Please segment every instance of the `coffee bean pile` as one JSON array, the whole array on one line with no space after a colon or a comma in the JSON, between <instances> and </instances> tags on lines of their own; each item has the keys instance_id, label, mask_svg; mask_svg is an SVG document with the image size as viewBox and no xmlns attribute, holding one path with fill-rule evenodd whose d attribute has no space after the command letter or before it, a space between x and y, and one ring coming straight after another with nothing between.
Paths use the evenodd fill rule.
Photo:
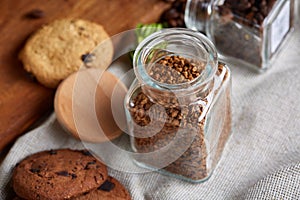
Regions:
<instances>
[{"instance_id":1,"label":"coffee bean pile","mask_svg":"<svg viewBox=\"0 0 300 200\"><path fill-rule=\"evenodd\" d=\"M176 136L176 148L172 149L175 155L162 155L158 158L154 156L150 159L144 161L144 163L153 166L161 159L163 160L163 156L176 156L182 149L186 150L173 159L175 161L163 168L165 171L194 180L200 180L208 176L210 169L207 165L208 154L211 150L207 148L205 139L206 123L206 114L202 116L206 106L209 106L208 93L202 93L206 95L193 94L196 98L193 102L182 105L171 96L171 94L166 93L160 94L159 90L156 94L153 90L149 95L147 88L140 87L134 93L127 106L133 122L132 129L134 137L133 142L134 148L139 153L147 153L157 151L174 141ZM223 109L213 111L219 113L219 116L225 117L225 124L221 134L220 139L225 141L211 141L217 144L216 148L219 153L213 158L213 162L219 158L230 132L231 119L230 116L230 90L225 90L226 92L222 94L224 101L217 101L217 108ZM166 66L170 67L181 74L178 79L183 76L189 78L189 76L185 76L179 66L174 67L176 63L181 62L188 63L189 67L185 70L190 74L195 74L192 68L198 65L192 65L188 60L178 56L162 58L159 62L165 66L160 68L162 72ZM162 82L167 82L166 75L158 72L159 68L155 68L153 75L160 74L156 79ZM220 64L216 75L220 76L221 72L226 69ZM221 80L228 80L227 71L225 75ZM202 68L201 65L196 73L200 73ZM194 103L199 101L199 95L203 103ZM153 106L160 105L163 109ZM192 79L198 76L194 75ZM178 83L175 81L171 83ZM185 66L183 63L181 66Z\"/></svg>"},{"instance_id":2,"label":"coffee bean pile","mask_svg":"<svg viewBox=\"0 0 300 200\"><path fill-rule=\"evenodd\" d=\"M160 21L168 24L168 27L185 27L184 17L186 2L188 0L163 0L169 3L172 3L170 8L165 11L162 13Z\"/></svg>"},{"instance_id":3,"label":"coffee bean pile","mask_svg":"<svg viewBox=\"0 0 300 200\"><path fill-rule=\"evenodd\" d=\"M196 65L195 63L187 59L180 56L176 56L172 55L174 56L167 56L161 59L151 67L149 74L152 78L158 81L163 83L174 84L178 84L188 82L198 77L203 69L204 67L204 63L200 63Z\"/></svg>"},{"instance_id":4,"label":"coffee bean pile","mask_svg":"<svg viewBox=\"0 0 300 200\"><path fill-rule=\"evenodd\" d=\"M250 26L261 25L271 10L276 0L239 0L241 1L233 0L225 0L224 5L220 6L220 9L221 13L227 11L225 10L229 10L236 16L235 20L242 23Z\"/></svg>"}]
</instances>

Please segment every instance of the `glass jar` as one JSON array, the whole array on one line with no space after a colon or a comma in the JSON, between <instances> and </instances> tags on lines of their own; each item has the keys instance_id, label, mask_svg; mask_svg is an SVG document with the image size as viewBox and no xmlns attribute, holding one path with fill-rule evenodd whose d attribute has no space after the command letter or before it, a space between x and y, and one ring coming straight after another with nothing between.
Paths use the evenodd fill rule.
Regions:
<instances>
[{"instance_id":1,"label":"glass jar","mask_svg":"<svg viewBox=\"0 0 300 200\"><path fill-rule=\"evenodd\" d=\"M226 142L231 132L231 73L225 64L218 62L217 53L212 43L201 33L186 29L164 29L151 35L141 42L135 51L133 64L136 77L129 90L125 99L125 106L128 129L131 136L131 145L135 154L134 159L137 164L145 168L151 169L185 180L196 182L200 182L207 179L217 164Z\"/></svg>"},{"instance_id":2,"label":"glass jar","mask_svg":"<svg viewBox=\"0 0 300 200\"><path fill-rule=\"evenodd\" d=\"M245 0L241 1L231 0L187 0L185 15L185 22L187 27L199 31L205 32L209 38L213 41L218 51L223 58L231 57L243 62L243 64L253 67L259 71L263 71L269 68L279 51L279 47L293 27L294 15L294 0Z\"/></svg>"}]
</instances>

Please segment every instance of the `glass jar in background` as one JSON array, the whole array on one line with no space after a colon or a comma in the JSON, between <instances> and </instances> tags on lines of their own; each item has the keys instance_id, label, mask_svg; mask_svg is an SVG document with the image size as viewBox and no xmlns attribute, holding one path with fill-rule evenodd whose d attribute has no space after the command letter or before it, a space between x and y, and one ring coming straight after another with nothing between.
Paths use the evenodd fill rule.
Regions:
<instances>
[{"instance_id":1,"label":"glass jar in background","mask_svg":"<svg viewBox=\"0 0 300 200\"><path fill-rule=\"evenodd\" d=\"M281 45L288 34L292 30L294 22L294 0L245 0L241 1L231 0L187 0L185 15L185 22L187 27L194 30L205 32L214 43L218 51L224 58L231 57L238 59L245 64L261 71L268 69L279 51Z\"/></svg>"},{"instance_id":2,"label":"glass jar in background","mask_svg":"<svg viewBox=\"0 0 300 200\"><path fill-rule=\"evenodd\" d=\"M201 33L186 29L164 29L147 37L137 48L134 55L133 65L136 77L129 90L125 99L125 106L128 128L131 138L131 146L135 154L134 159L139 166L150 169L158 170L163 173L185 180L193 182L200 182L205 180L210 176L218 161L231 131L231 73L225 64L218 62L217 53L213 44Z\"/></svg>"},{"instance_id":3,"label":"glass jar in background","mask_svg":"<svg viewBox=\"0 0 300 200\"><path fill-rule=\"evenodd\" d=\"M300 11L300 1L295 1L295 14L294 19L295 17L295 23L299 24L300 22L299 23Z\"/></svg>"}]
</instances>

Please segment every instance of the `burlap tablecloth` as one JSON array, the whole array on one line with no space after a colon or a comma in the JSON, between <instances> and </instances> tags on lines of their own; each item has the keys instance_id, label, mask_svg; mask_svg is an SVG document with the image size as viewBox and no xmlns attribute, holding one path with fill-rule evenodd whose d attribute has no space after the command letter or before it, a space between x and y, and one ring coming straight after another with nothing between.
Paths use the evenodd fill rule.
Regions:
<instances>
[{"instance_id":1,"label":"burlap tablecloth","mask_svg":"<svg viewBox=\"0 0 300 200\"><path fill-rule=\"evenodd\" d=\"M165 176L155 172L143 174L135 174L119 171L109 168L109 173L118 179L126 186L135 200L146 200L155 199L159 200L206 199L300 199L300 30L298 25L271 69L265 73L261 74L254 73L245 68L233 64L231 67L233 76L233 97L233 133L227 144L221 160L210 179L204 183L193 184ZM83 148L82 144L66 134L56 120L53 114L43 125L20 138L11 149L0 168L0 199L5 199L10 192L9 182L12 169L16 163L26 156L35 152L47 149L64 148ZM121 145L128 146L128 140L120 140ZM123 162L126 166L127 158L120 158L119 162Z\"/></svg>"}]
</instances>

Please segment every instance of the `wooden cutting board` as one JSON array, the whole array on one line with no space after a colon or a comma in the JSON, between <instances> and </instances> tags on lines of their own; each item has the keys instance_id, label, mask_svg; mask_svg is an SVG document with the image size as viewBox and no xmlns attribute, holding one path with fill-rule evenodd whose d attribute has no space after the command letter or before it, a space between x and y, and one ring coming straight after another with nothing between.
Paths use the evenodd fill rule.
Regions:
<instances>
[{"instance_id":1,"label":"wooden cutting board","mask_svg":"<svg viewBox=\"0 0 300 200\"><path fill-rule=\"evenodd\" d=\"M18 53L24 44L28 36L44 24L58 18L67 17L81 18L90 20L102 24L111 36L120 32L134 28L138 22L145 23L156 22L163 11L169 7L170 5L161 0L59 0L1 0L0 3L0 152L7 145L12 142L23 133L35 122L47 113L51 112L53 107L53 99L55 91L46 88L42 86L23 70L22 64L18 59ZM43 11L45 16L37 19L33 19L26 17L27 13L34 9L39 9Z\"/></svg>"}]
</instances>

